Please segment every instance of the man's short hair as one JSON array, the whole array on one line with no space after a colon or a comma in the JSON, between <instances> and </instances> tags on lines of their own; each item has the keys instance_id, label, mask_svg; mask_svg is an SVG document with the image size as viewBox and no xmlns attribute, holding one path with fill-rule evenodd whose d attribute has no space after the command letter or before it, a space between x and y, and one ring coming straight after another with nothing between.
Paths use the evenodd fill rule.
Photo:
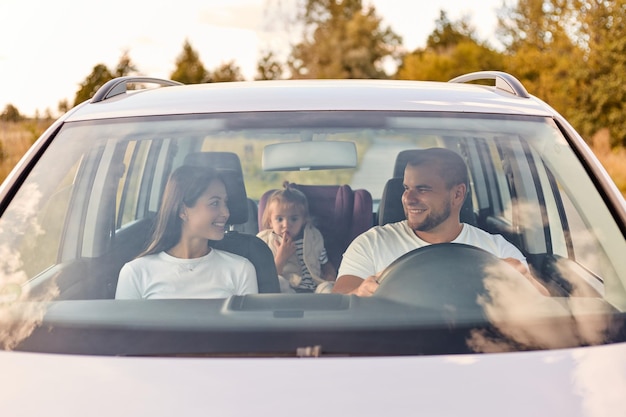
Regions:
<instances>
[{"instance_id":1,"label":"man's short hair","mask_svg":"<svg viewBox=\"0 0 626 417\"><path fill-rule=\"evenodd\" d=\"M465 184L467 190L469 187L469 180L467 167L462 157L455 152L444 148L428 148L419 151L407 161L407 166L417 166L429 163L435 163L439 174L444 180L448 189L459 184Z\"/></svg>"}]
</instances>

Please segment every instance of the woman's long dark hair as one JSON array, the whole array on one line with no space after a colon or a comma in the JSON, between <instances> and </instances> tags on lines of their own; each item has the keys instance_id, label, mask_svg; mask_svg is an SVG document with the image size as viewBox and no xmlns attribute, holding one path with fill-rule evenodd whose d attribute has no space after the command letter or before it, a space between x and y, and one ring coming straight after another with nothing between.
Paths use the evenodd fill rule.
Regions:
<instances>
[{"instance_id":1,"label":"woman's long dark hair","mask_svg":"<svg viewBox=\"0 0 626 417\"><path fill-rule=\"evenodd\" d=\"M139 255L140 257L168 250L180 241L182 229L182 221L180 214L183 206L193 207L199 198L214 180L222 180L220 175L213 169L204 167L184 165L176 169L170 176L166 185L161 205L157 217L151 242L145 251Z\"/></svg>"}]
</instances>

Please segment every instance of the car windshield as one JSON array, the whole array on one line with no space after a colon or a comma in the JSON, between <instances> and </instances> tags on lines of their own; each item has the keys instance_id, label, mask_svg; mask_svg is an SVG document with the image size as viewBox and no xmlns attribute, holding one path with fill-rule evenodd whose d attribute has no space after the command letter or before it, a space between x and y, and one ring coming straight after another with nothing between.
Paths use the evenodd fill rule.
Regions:
<instances>
[{"instance_id":1,"label":"car windshield","mask_svg":"<svg viewBox=\"0 0 626 417\"><path fill-rule=\"evenodd\" d=\"M550 117L516 115L365 111L305 111L175 115L66 122L50 139L3 211L0 221L0 347L11 350L118 355L373 355L475 353L558 348L623 341L622 319L626 306L626 241L614 215L561 127ZM321 231L328 259L337 272L346 249L356 237L372 227L403 221L404 168L411 155L428 148L445 148L458 154L468 167L469 183L460 215L463 223L502 237L522 253L533 276L546 288L550 295L539 294L535 288L506 278L489 256L462 245L432 245L430 251L418 250L385 271L380 293L368 298L334 293L281 293L275 264L256 260L267 254L267 245L255 246L250 239L266 229L263 219L270 194L288 183L307 194L311 224ZM258 293L209 298L184 297L154 300L124 300L115 298L121 268L146 250L154 232L168 177L182 165L210 166L222 173L228 198L229 217L225 239L210 240L212 247L250 258L256 270Z\"/></svg>"}]
</instances>

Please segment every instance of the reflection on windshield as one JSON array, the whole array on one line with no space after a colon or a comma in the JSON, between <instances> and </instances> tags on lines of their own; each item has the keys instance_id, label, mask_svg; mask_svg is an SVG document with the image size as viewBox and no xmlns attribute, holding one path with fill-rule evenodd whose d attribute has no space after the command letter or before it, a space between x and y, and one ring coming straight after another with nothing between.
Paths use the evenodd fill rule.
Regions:
<instances>
[{"instance_id":1,"label":"reflection on windshield","mask_svg":"<svg viewBox=\"0 0 626 417\"><path fill-rule=\"evenodd\" d=\"M22 241L29 238L33 239L46 233L37 221L37 215L41 202L42 194L34 183L25 186L14 200L12 206L4 214L0 222L0 278L0 346L8 350L12 349L21 341L29 337L33 330L41 323L46 308L40 303L20 303L28 298L28 285L24 285L29 279L24 267L22 252L19 247L28 248L28 242ZM29 301L42 301L51 300L57 296L59 291L56 285L50 283L46 292L37 296L37 300Z\"/></svg>"},{"instance_id":2,"label":"reflection on windshield","mask_svg":"<svg viewBox=\"0 0 626 417\"><path fill-rule=\"evenodd\" d=\"M490 266L484 271L485 277L483 281L487 294L478 296L477 302L481 305L487 318L499 334L494 334L487 330L472 330L467 341L468 346L473 352L489 353L533 349L552 349L601 344L610 340L616 330L612 325L609 307L600 299L571 297L566 299L540 296L528 281L521 279L512 279L497 266Z\"/></svg>"},{"instance_id":3,"label":"reflection on windshield","mask_svg":"<svg viewBox=\"0 0 626 417\"><path fill-rule=\"evenodd\" d=\"M337 323L349 330L376 333L381 324L412 326L409 331L421 338L431 328L462 332L456 343L472 352L495 352L594 345L613 340L620 311L626 311L626 248L623 234L587 172L554 123L540 118L448 114L445 118L408 112L384 115L374 125L370 120L374 112L330 112L315 115L311 112L180 116L124 120L75 123L62 127L0 219L0 347L15 349L42 322L44 301L56 299L68 316L85 318L86 328L93 330L92 320L127 330L150 319L166 326L201 324L237 330L270 324L277 330L332 331ZM401 151L439 146L456 151L466 160L471 180L466 213L475 226L492 234L499 234L521 250L535 276L551 287L553 297L541 297L526 280L506 280L498 270L486 270L485 294L469 297L478 319L470 322L463 308L451 303L432 313L410 293L406 302L381 303L344 297L341 310L326 298L314 299L315 309L308 310L295 298L250 297L251 303L268 299L265 322L252 312L217 308L201 318L180 317L180 323L163 316L147 314L140 303L119 321L114 296L120 267L145 249L169 174L193 152L231 152L239 156L251 214L244 233L258 234L258 219L254 212L266 191L282 187L284 180L302 185L333 186L348 184L355 190L366 190L374 201L374 206L356 203L346 205L347 216L363 210L370 228L380 221L378 206L388 181L396 177L396 162ZM354 142L358 153L358 169L322 170L262 171L263 147L298 140L304 136L317 140ZM431 302L434 297L420 286L414 292ZM468 327L477 323L490 329L474 329L466 340ZM329 223L328 227L347 228L349 222L342 219L341 224ZM337 207L332 194L328 210ZM451 277L452 289L462 278ZM398 333L399 345L407 335ZM287 310L290 317L276 318ZM250 346L237 346L239 352Z\"/></svg>"}]
</instances>

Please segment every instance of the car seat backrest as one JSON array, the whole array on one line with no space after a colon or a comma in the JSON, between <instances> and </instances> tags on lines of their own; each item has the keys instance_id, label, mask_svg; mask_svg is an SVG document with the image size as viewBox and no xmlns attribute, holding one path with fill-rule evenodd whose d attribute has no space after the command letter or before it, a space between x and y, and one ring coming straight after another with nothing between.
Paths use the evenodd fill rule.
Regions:
<instances>
[{"instance_id":1,"label":"car seat backrest","mask_svg":"<svg viewBox=\"0 0 626 417\"><path fill-rule=\"evenodd\" d=\"M244 233L255 235L257 234L259 228L257 218L258 220L258 204L253 200L247 197L248 214L248 218L246 222L241 224L235 224L231 225L232 229L239 232Z\"/></svg>"},{"instance_id":2,"label":"car seat backrest","mask_svg":"<svg viewBox=\"0 0 626 417\"><path fill-rule=\"evenodd\" d=\"M220 172L224 181L228 197L228 205L230 213L228 224L236 227L247 223L249 216L249 212L254 211L253 220L256 224L256 203L247 198L241 165L239 158L236 154L229 152L199 152L188 154L183 163L190 165L211 167ZM229 230L222 240L209 242L212 247L240 255L251 261L256 271L259 293L279 293L280 289L274 260L270 249L264 242L253 234L249 234L235 230ZM258 226L253 229L258 230Z\"/></svg>"},{"instance_id":3,"label":"car seat backrest","mask_svg":"<svg viewBox=\"0 0 626 417\"><path fill-rule=\"evenodd\" d=\"M337 269L347 247L354 238L371 227L373 222L372 196L367 190L353 190L349 185L311 185L291 184L289 185L303 192L306 196L308 201L310 214L314 226L318 228L323 236L329 259ZM275 190L269 190L263 194L258 205L258 219L261 229L263 215L269 198Z\"/></svg>"},{"instance_id":4,"label":"car seat backrest","mask_svg":"<svg viewBox=\"0 0 626 417\"><path fill-rule=\"evenodd\" d=\"M405 215L401 200L404 189L403 182L403 178L392 178L387 181L384 188L378 210L378 224L381 225L405 220Z\"/></svg>"},{"instance_id":5,"label":"car seat backrest","mask_svg":"<svg viewBox=\"0 0 626 417\"><path fill-rule=\"evenodd\" d=\"M364 189L356 189L354 192L354 205L352 223L352 228L348 244L359 235L373 226L373 201L371 193Z\"/></svg>"}]
</instances>

